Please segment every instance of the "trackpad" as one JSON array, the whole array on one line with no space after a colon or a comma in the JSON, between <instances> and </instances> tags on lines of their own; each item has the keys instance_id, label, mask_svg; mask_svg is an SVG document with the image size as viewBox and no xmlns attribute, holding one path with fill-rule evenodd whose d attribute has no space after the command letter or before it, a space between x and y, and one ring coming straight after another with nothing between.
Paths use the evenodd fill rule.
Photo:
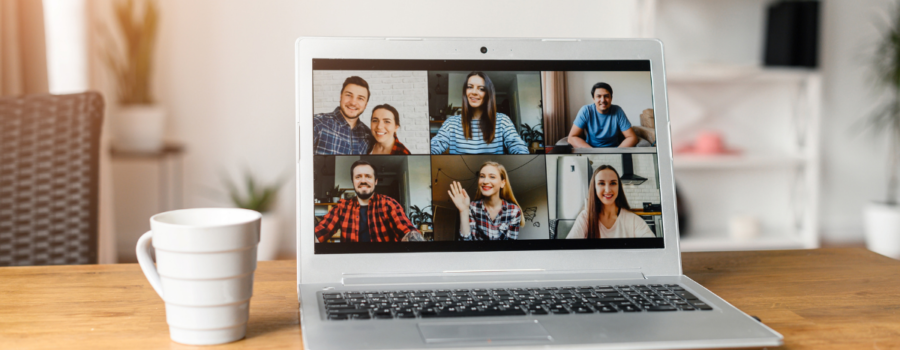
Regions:
<instances>
[{"instance_id":1,"label":"trackpad","mask_svg":"<svg viewBox=\"0 0 900 350\"><path fill-rule=\"evenodd\" d=\"M504 343L539 342L544 343L552 341L552 337L537 320L522 320L516 321L473 322L463 323L422 323L418 324L420 332L426 343L489 343L500 342Z\"/></svg>"}]
</instances>

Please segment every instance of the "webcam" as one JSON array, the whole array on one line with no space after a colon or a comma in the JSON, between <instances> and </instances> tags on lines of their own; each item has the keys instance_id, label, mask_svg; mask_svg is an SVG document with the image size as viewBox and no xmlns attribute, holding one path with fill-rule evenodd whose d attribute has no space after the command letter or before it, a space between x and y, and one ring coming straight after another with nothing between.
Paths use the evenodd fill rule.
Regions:
<instances>
[{"instance_id":1,"label":"webcam","mask_svg":"<svg viewBox=\"0 0 900 350\"><path fill-rule=\"evenodd\" d=\"M480 49L481 53L486 54L488 50L486 47L481 47Z\"/></svg>"}]
</instances>

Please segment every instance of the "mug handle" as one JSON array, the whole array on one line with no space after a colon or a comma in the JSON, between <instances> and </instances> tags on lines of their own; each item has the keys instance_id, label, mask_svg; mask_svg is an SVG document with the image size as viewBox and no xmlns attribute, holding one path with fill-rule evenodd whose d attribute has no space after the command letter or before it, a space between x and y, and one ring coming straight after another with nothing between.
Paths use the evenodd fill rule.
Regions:
<instances>
[{"instance_id":1,"label":"mug handle","mask_svg":"<svg viewBox=\"0 0 900 350\"><path fill-rule=\"evenodd\" d=\"M149 252L152 240L152 231L148 231L139 238L136 247L136 254L138 262L143 272L153 288L157 292L160 297L164 299L163 294L160 277Z\"/></svg>"}]
</instances>

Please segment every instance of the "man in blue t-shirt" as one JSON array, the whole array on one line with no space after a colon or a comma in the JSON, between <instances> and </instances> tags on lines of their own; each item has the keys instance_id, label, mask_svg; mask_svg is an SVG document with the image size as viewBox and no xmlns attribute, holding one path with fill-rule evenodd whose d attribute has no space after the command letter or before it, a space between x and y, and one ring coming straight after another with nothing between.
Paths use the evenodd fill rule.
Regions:
<instances>
[{"instance_id":1,"label":"man in blue t-shirt","mask_svg":"<svg viewBox=\"0 0 900 350\"><path fill-rule=\"evenodd\" d=\"M633 147L640 141L631 127L632 126L621 107L612 104L613 89L609 84L601 82L593 86L591 92L594 103L583 106L578 113L568 137L568 143L575 148L608 147Z\"/></svg>"}]
</instances>

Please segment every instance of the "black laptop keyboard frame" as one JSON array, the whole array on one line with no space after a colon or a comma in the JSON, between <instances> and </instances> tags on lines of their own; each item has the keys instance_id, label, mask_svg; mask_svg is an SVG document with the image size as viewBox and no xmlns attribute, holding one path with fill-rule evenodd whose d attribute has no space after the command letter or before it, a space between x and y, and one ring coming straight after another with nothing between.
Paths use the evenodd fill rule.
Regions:
<instances>
[{"instance_id":1,"label":"black laptop keyboard frame","mask_svg":"<svg viewBox=\"0 0 900 350\"><path fill-rule=\"evenodd\" d=\"M615 285L530 288L497 288L418 290L319 292L318 297L324 308L326 320L354 320L467 317L546 315L642 312L709 311L713 308L677 284L650 284L646 285Z\"/></svg>"}]
</instances>

